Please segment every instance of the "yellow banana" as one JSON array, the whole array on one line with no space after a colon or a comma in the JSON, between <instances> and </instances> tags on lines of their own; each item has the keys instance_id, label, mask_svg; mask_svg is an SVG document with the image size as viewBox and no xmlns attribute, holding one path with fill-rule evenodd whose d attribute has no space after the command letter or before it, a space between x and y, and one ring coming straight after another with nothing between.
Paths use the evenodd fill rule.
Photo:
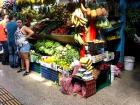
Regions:
<instances>
[{"instance_id":1,"label":"yellow banana","mask_svg":"<svg viewBox=\"0 0 140 105\"><path fill-rule=\"evenodd\" d=\"M81 9L83 12L87 12L87 10L81 2Z\"/></svg>"},{"instance_id":2,"label":"yellow banana","mask_svg":"<svg viewBox=\"0 0 140 105\"><path fill-rule=\"evenodd\" d=\"M84 19L80 19L80 22L84 25L88 22L83 18Z\"/></svg>"},{"instance_id":3,"label":"yellow banana","mask_svg":"<svg viewBox=\"0 0 140 105\"><path fill-rule=\"evenodd\" d=\"M72 14L71 19L72 25L74 22L74 14L73 16Z\"/></svg>"},{"instance_id":4,"label":"yellow banana","mask_svg":"<svg viewBox=\"0 0 140 105\"><path fill-rule=\"evenodd\" d=\"M83 40L80 35L81 34L77 34L77 38L80 45L84 45L85 42Z\"/></svg>"},{"instance_id":5,"label":"yellow banana","mask_svg":"<svg viewBox=\"0 0 140 105\"><path fill-rule=\"evenodd\" d=\"M77 34L74 34L74 39L77 43L78 41L78 39Z\"/></svg>"}]
</instances>

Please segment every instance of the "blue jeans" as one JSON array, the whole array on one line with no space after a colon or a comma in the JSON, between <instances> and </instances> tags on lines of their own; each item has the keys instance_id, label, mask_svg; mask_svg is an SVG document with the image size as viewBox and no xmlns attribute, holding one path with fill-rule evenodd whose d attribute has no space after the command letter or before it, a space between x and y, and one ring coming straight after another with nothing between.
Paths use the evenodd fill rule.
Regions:
<instances>
[{"instance_id":1,"label":"blue jeans","mask_svg":"<svg viewBox=\"0 0 140 105\"><path fill-rule=\"evenodd\" d=\"M9 54L13 54L11 55L15 54L19 53L18 52L17 48L18 49L17 45L13 42L11 42L8 44Z\"/></svg>"},{"instance_id":2,"label":"blue jeans","mask_svg":"<svg viewBox=\"0 0 140 105\"><path fill-rule=\"evenodd\" d=\"M9 56L8 45L7 41L1 41L4 51L4 53L2 55L2 64L6 64L9 63Z\"/></svg>"}]
</instances>

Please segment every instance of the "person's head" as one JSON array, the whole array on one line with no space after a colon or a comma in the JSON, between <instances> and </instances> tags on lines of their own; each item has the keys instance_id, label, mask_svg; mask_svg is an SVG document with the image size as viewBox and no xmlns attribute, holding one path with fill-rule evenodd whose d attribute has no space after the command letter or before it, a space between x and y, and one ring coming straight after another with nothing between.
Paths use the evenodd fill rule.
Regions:
<instances>
[{"instance_id":1,"label":"person's head","mask_svg":"<svg viewBox=\"0 0 140 105\"><path fill-rule=\"evenodd\" d=\"M10 21L14 19L13 15L9 15L9 21Z\"/></svg>"},{"instance_id":2,"label":"person's head","mask_svg":"<svg viewBox=\"0 0 140 105\"><path fill-rule=\"evenodd\" d=\"M23 24L22 25L22 20L17 20L17 24L19 28L21 28Z\"/></svg>"},{"instance_id":3,"label":"person's head","mask_svg":"<svg viewBox=\"0 0 140 105\"><path fill-rule=\"evenodd\" d=\"M6 22L10 21L9 20L9 15L4 15L3 20Z\"/></svg>"}]
</instances>

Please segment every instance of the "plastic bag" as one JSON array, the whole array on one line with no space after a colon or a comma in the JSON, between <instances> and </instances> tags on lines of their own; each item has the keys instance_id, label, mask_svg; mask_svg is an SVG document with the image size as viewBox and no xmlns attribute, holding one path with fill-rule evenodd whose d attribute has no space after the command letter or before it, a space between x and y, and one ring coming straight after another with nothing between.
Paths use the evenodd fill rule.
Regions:
<instances>
[{"instance_id":1,"label":"plastic bag","mask_svg":"<svg viewBox=\"0 0 140 105\"><path fill-rule=\"evenodd\" d=\"M72 78L68 77L63 77L61 81L60 82L61 88L61 92L65 94L72 94L73 87L71 82L72 80Z\"/></svg>"}]
</instances>

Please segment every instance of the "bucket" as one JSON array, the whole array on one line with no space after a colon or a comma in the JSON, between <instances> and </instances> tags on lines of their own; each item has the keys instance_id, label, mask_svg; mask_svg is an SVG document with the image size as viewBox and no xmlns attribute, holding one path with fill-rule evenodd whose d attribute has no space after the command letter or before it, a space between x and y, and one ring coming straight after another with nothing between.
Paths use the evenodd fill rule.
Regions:
<instances>
[{"instance_id":1,"label":"bucket","mask_svg":"<svg viewBox=\"0 0 140 105\"><path fill-rule=\"evenodd\" d=\"M131 56L125 56L124 61L124 68L125 70L132 71L134 68L135 57Z\"/></svg>"}]
</instances>

